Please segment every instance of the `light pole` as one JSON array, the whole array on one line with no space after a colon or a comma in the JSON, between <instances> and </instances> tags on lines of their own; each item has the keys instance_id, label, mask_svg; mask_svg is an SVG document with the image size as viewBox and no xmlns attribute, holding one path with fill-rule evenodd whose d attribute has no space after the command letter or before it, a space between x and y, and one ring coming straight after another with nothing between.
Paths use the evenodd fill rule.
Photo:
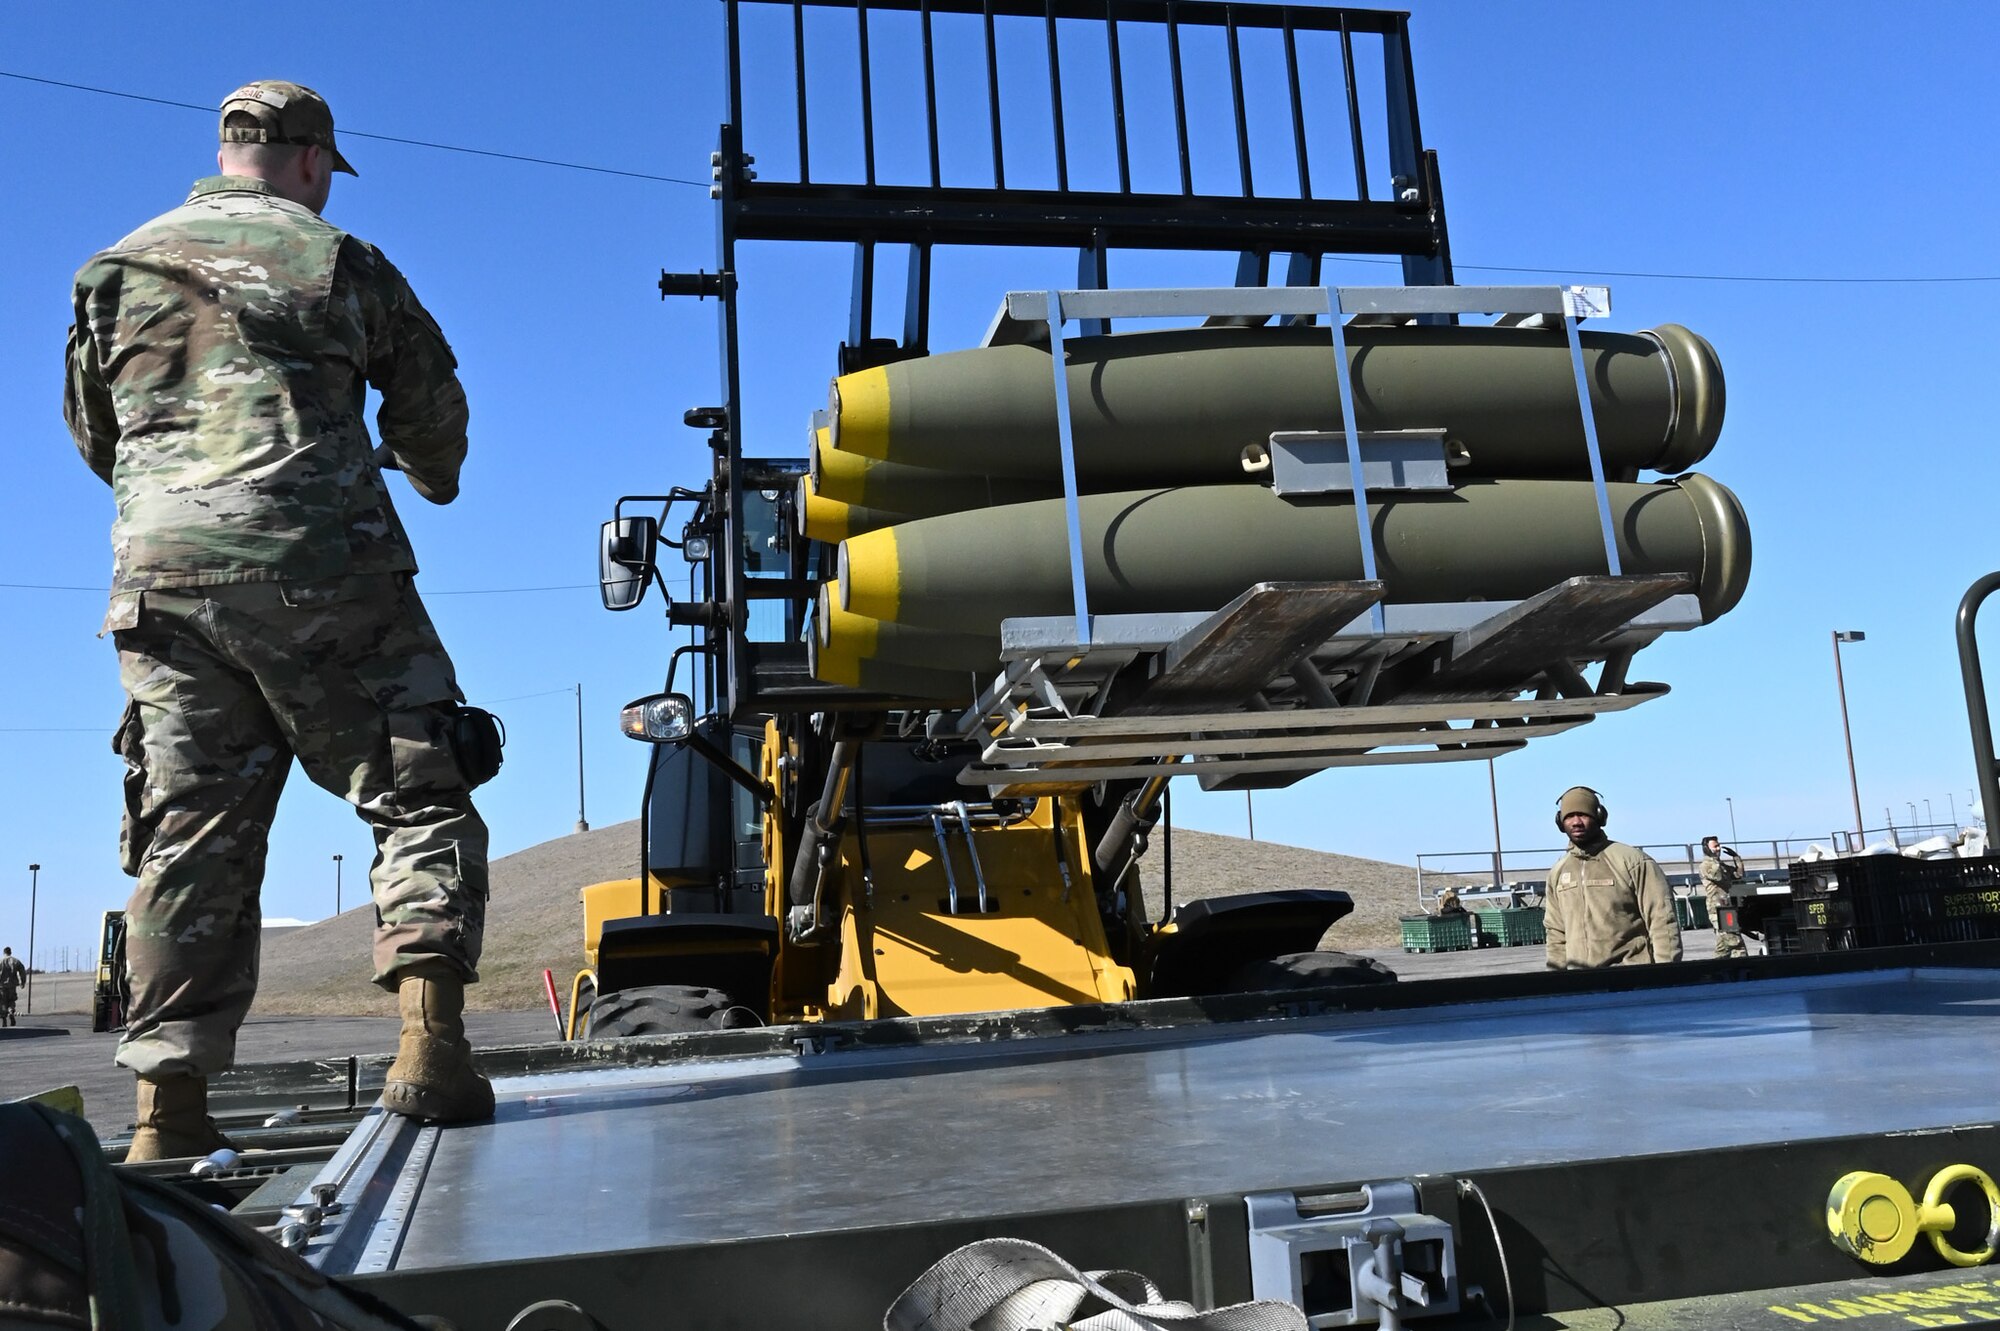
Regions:
<instances>
[{"instance_id":1,"label":"light pole","mask_svg":"<svg viewBox=\"0 0 2000 1331\"><path fill-rule=\"evenodd\" d=\"M590 828L585 815L584 759L583 738L583 708L580 681L575 686L577 717L577 768L579 804L578 817L574 830L577 833L588 832Z\"/></svg>"},{"instance_id":2,"label":"light pole","mask_svg":"<svg viewBox=\"0 0 2000 1331\"><path fill-rule=\"evenodd\" d=\"M1491 802L1494 837L1493 870L1493 884L1496 891L1504 889L1502 836L1497 796L1497 778L1495 774L1495 758L1488 758L1489 779L1489 794Z\"/></svg>"},{"instance_id":3,"label":"light pole","mask_svg":"<svg viewBox=\"0 0 2000 1331\"><path fill-rule=\"evenodd\" d=\"M336 916L341 913L342 889L342 864L343 858L342 854L336 853L331 856L336 872Z\"/></svg>"},{"instance_id":4,"label":"light pole","mask_svg":"<svg viewBox=\"0 0 2000 1331\"><path fill-rule=\"evenodd\" d=\"M1934 815L1931 801L1927 798L1923 798L1922 802L1925 810L1925 821L1927 826L1934 826Z\"/></svg>"},{"instance_id":5,"label":"light pole","mask_svg":"<svg viewBox=\"0 0 2000 1331\"><path fill-rule=\"evenodd\" d=\"M1947 792L1948 804L1952 825L1956 831L1959 826L1959 822L1955 806L1955 797L1951 792Z\"/></svg>"},{"instance_id":6,"label":"light pole","mask_svg":"<svg viewBox=\"0 0 2000 1331\"><path fill-rule=\"evenodd\" d=\"M1739 839L1733 806L1733 797L1725 797L1728 808L1732 844Z\"/></svg>"},{"instance_id":7,"label":"light pole","mask_svg":"<svg viewBox=\"0 0 2000 1331\"><path fill-rule=\"evenodd\" d=\"M35 968L34 954L36 911L36 905L38 898L38 883L39 863L31 863L29 867L31 874L31 908L30 935L28 947L26 990L26 1012L32 1015L32 991Z\"/></svg>"},{"instance_id":8,"label":"light pole","mask_svg":"<svg viewBox=\"0 0 2000 1331\"><path fill-rule=\"evenodd\" d=\"M1836 678L1841 710L1855 824L1856 852L1863 848L1864 838L1858 793L1858 779L1856 775L1840 651L1841 645L1865 641L1865 633L1861 631L1833 631L1832 638L1836 669Z\"/></svg>"}]
</instances>

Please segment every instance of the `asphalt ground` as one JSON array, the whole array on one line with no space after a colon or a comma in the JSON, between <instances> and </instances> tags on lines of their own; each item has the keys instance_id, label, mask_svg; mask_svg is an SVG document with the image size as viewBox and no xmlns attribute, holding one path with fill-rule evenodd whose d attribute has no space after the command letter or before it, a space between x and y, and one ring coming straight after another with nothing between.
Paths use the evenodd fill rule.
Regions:
<instances>
[{"instance_id":1,"label":"asphalt ground","mask_svg":"<svg viewBox=\"0 0 2000 1331\"><path fill-rule=\"evenodd\" d=\"M91 1033L88 1011L91 975L37 975L34 1012L21 1012L18 1026L0 1029L0 1102L56 1087L75 1086L82 1092L86 1116L101 1136L119 1135L130 1130L133 1104L133 1076L114 1062L118 1033ZM271 1063L394 1052L400 1026L395 1018L364 1016L252 1016L238 1032L238 1064ZM1396 949L1361 952L1384 962L1405 981L1539 970L1543 964L1543 948L1533 945L1435 953L1409 953ZM543 1042L557 1037L554 1015L546 1007L524 1011L467 1013L468 1036L475 1048ZM1700 960L1713 955L1713 931L1693 930L1683 933L1684 956Z\"/></svg>"},{"instance_id":2,"label":"asphalt ground","mask_svg":"<svg viewBox=\"0 0 2000 1331\"><path fill-rule=\"evenodd\" d=\"M74 1085L82 1092L86 1117L101 1137L123 1134L131 1128L134 1103L134 1075L114 1063L118 1032L92 1033L88 1013L41 1014L22 1015L19 1026L0 1029L0 1102L57 1087ZM237 1063L267 1063L394 1052L400 1025L394 1017L252 1017L238 1033ZM556 1031L553 1015L545 1008L540 1011L466 1014L468 1037L476 1046L514 1045L554 1039Z\"/></svg>"}]
</instances>

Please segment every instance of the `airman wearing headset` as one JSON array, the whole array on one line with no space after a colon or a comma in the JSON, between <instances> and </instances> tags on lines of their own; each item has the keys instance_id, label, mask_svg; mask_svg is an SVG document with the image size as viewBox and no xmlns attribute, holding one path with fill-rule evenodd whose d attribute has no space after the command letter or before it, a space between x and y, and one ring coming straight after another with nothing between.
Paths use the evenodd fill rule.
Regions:
<instances>
[{"instance_id":1,"label":"airman wearing headset","mask_svg":"<svg viewBox=\"0 0 2000 1331\"><path fill-rule=\"evenodd\" d=\"M1641 850L1610 840L1603 831L1609 816L1597 791L1579 786L1565 791L1558 802L1556 822L1570 842L1565 855L1550 871L1545 905L1546 961L1550 969L1590 968L1677 961L1681 959L1681 939L1670 888L1659 865Z\"/></svg>"}]
</instances>

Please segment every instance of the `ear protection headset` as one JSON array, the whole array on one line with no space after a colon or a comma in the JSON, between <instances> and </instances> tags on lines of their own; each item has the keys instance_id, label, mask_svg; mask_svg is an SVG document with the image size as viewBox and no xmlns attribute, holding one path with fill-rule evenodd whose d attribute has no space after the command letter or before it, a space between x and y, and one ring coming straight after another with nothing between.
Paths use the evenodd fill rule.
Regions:
<instances>
[{"instance_id":1,"label":"ear protection headset","mask_svg":"<svg viewBox=\"0 0 2000 1331\"><path fill-rule=\"evenodd\" d=\"M1601 796L1592 787L1576 786L1568 789L1559 798L1555 819L1558 829L1562 830L1562 820L1565 812L1588 812L1595 818L1600 828L1608 824L1608 813L1603 804ZM1591 803L1585 807L1580 800L1572 800L1573 796L1587 797Z\"/></svg>"}]
</instances>

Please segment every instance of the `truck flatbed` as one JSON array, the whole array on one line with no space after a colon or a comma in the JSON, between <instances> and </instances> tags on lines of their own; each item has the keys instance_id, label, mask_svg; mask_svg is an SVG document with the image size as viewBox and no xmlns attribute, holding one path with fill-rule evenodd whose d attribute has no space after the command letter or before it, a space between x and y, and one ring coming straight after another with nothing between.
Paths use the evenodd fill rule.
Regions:
<instances>
[{"instance_id":1,"label":"truck flatbed","mask_svg":"<svg viewBox=\"0 0 2000 1331\"><path fill-rule=\"evenodd\" d=\"M1461 1273L1478 1274L1484 1218L1456 1211L1454 1179L1480 1180L1515 1238L1510 1270L1476 1283L1491 1293L1540 1264L1539 1305L1549 1310L1673 1299L1879 1274L1832 1249L1822 1222L1827 1190L1849 1168L1910 1175L1911 1142L1992 1167L2000 1034L2000 956L1983 944L1874 953L1412 983L1363 990L869 1024L866 1030L800 1027L492 1053L501 1105L493 1122L438 1131L371 1110L313 1182L341 1204L304 1248L316 1266L415 1294L437 1279L525 1307L528 1292L560 1285L607 1326L623 1326L604 1272L661 1269L689 1281L685 1313L645 1325L729 1325L735 1309L784 1320L808 1285L826 1297L824 1325L869 1325L927 1262L969 1238L1014 1234L1065 1248L1079 1263L1147 1269L1174 1296L1224 1300L1286 1293L1255 1287L1247 1267L1246 1196L1345 1194L1361 1184L1424 1179L1423 1207L1460 1225ZM1763 1254L1763 1280L1732 1271L1744 1243ZM772 1285L747 1274L765 1262L790 1273ZM1612 1242L1598 1225L1643 1227ZM1582 1273L1622 1261L1612 1281ZM1572 1219L1553 1233L1536 1213Z\"/></svg>"}]
</instances>

